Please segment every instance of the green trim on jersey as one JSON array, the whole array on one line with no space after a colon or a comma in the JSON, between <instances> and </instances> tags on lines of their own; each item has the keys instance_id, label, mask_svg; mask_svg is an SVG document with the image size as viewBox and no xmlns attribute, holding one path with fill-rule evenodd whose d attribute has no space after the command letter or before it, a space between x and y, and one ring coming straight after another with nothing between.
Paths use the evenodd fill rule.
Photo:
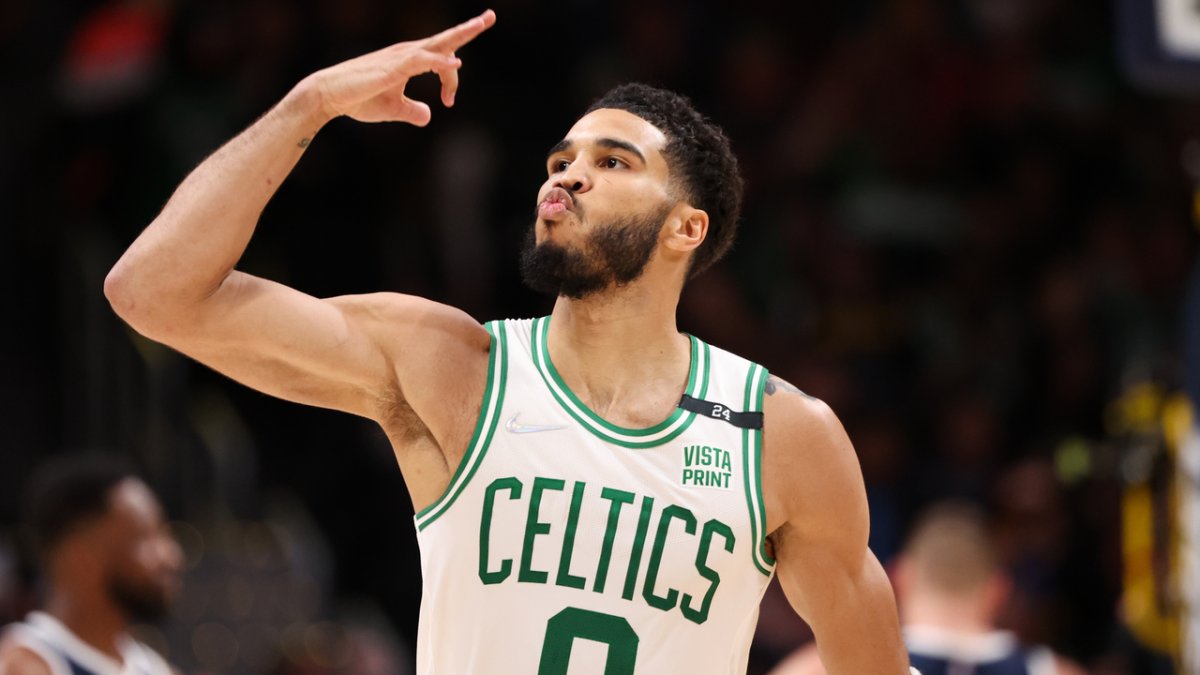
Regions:
<instances>
[{"instance_id":1,"label":"green trim on jersey","mask_svg":"<svg viewBox=\"0 0 1200 675\"><path fill-rule=\"evenodd\" d=\"M438 518L453 504L479 468L498 425L501 414L507 375L507 331L503 321L494 321L484 325L491 335L487 381L476 426L466 452L460 462L445 492L440 498L414 515L418 531L423 530Z\"/></svg>"},{"instance_id":2,"label":"green trim on jersey","mask_svg":"<svg viewBox=\"0 0 1200 675\"><path fill-rule=\"evenodd\" d=\"M775 560L766 550L766 520L761 477L762 429L743 429L743 470L745 491L750 519L752 540L752 556L755 566L765 575L770 576ZM752 363L748 369L745 389L744 410L748 412L761 412L767 372L763 367Z\"/></svg>"},{"instance_id":3,"label":"green trim on jersey","mask_svg":"<svg viewBox=\"0 0 1200 675\"><path fill-rule=\"evenodd\" d=\"M549 316L533 320L532 329L532 357L536 367L553 397L568 414L590 432L605 441L628 448L641 449L659 446L675 438L688 428L695 418L695 414L676 407L665 420L651 427L642 429L630 429L613 424L596 414L573 393L561 377L550 358L548 348ZM691 356L688 379L685 391L690 397L702 399L707 394L709 376L710 354L708 345L689 335Z\"/></svg>"},{"instance_id":4,"label":"green trim on jersey","mask_svg":"<svg viewBox=\"0 0 1200 675\"><path fill-rule=\"evenodd\" d=\"M766 426L752 431L754 442L754 478L755 494L759 507L759 520L763 535L759 543L763 560L770 566L774 566L776 561L768 551L766 544L767 532L766 526L767 522L765 511L765 500L763 496L762 471L762 446ZM763 412L765 386L770 374L765 367L759 366L761 378L755 389L755 401L753 410Z\"/></svg>"}]
</instances>

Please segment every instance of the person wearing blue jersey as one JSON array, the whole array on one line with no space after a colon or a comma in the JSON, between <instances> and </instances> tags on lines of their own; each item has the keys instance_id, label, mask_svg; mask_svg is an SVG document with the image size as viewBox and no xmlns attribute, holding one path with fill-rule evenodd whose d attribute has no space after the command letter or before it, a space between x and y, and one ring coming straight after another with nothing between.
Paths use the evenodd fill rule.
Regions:
<instances>
[{"instance_id":1,"label":"person wearing blue jersey","mask_svg":"<svg viewBox=\"0 0 1200 675\"><path fill-rule=\"evenodd\" d=\"M414 503L424 580L416 664L420 673L564 673L584 660L607 673L744 673L760 596L775 574L798 612L813 626L830 673L900 675L909 671L889 581L867 546L868 516L863 482L851 443L831 409L753 363L677 330L676 311L682 286L730 248L739 215L742 181L727 137L680 95L640 85L624 85L601 97L549 152L521 265L527 284L557 298L549 317L481 324L460 310L421 297L386 293L320 299L235 269L266 205L325 123L336 117L427 125L432 110L404 93L409 79L432 71L442 80L441 103L453 106L459 82L459 51L496 22L493 11L434 36L391 46L322 70L302 80L278 105L196 168L109 273L104 290L116 312L138 331L269 395L372 418L388 435ZM563 83L546 82L547 97Z\"/></svg>"},{"instance_id":2,"label":"person wearing blue jersey","mask_svg":"<svg viewBox=\"0 0 1200 675\"><path fill-rule=\"evenodd\" d=\"M969 504L950 501L932 505L917 523L895 565L895 583L905 639L912 665L925 675L1084 675L1082 668L1045 647L1021 645L1013 633L996 628L996 621L1010 595L1011 583L998 561L981 513ZM775 669L770 675L825 675L828 671L822 665L813 645L799 649Z\"/></svg>"},{"instance_id":3,"label":"person wearing blue jersey","mask_svg":"<svg viewBox=\"0 0 1200 675\"><path fill-rule=\"evenodd\" d=\"M173 671L156 651L132 638L127 631L131 623L162 620L178 591L182 553L168 530L159 502L144 482L118 462L103 458L75 458L46 465L32 480L22 520L29 529L45 581L46 592L42 608L0 633L0 675L170 675Z\"/></svg>"}]
</instances>

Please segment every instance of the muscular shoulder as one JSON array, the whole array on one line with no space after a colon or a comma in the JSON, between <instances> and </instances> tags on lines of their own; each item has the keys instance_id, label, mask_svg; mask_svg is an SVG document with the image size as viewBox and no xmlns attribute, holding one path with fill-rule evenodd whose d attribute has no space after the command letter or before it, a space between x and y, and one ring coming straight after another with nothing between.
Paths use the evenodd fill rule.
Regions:
<instances>
[{"instance_id":1,"label":"muscular shoulder","mask_svg":"<svg viewBox=\"0 0 1200 675\"><path fill-rule=\"evenodd\" d=\"M327 301L338 308L347 321L368 335L371 342L379 346L395 374L396 391L385 393L380 400L381 409L375 417L391 432L402 438L418 427L428 428L439 442L457 446L463 429L471 426L476 405L484 392L491 338L486 328L464 311L420 297L395 293L373 293L332 298Z\"/></svg>"},{"instance_id":2,"label":"muscular shoulder","mask_svg":"<svg viewBox=\"0 0 1200 675\"><path fill-rule=\"evenodd\" d=\"M764 430L768 440L776 443L776 447L787 448L799 444L821 442L844 432L835 414L825 402L809 395L790 383L774 375L770 375L764 385ZM791 461L799 459L796 452L776 452L774 459L782 461Z\"/></svg>"},{"instance_id":3,"label":"muscular shoulder","mask_svg":"<svg viewBox=\"0 0 1200 675\"><path fill-rule=\"evenodd\" d=\"M373 293L363 295L343 296L329 299L352 322L370 335L373 342L379 345L393 365L403 375L399 379L407 401L421 391L443 392L448 385L476 380L485 370L491 337L484 326L462 310L423 298L395 293Z\"/></svg>"},{"instance_id":4,"label":"muscular shoulder","mask_svg":"<svg viewBox=\"0 0 1200 675\"><path fill-rule=\"evenodd\" d=\"M840 421L828 405L776 376L771 376L765 386L764 409L763 478L764 497L768 510L768 530L774 531L782 526L826 526L836 523L848 537L865 539L867 520L865 491L856 453Z\"/></svg>"},{"instance_id":5,"label":"muscular shoulder","mask_svg":"<svg viewBox=\"0 0 1200 675\"><path fill-rule=\"evenodd\" d=\"M397 338L420 337L434 340L443 346L464 345L486 352L489 342L488 333L482 325L463 310L420 297L396 293L383 292L335 297L329 300L347 316L362 323L366 327L383 335L392 335Z\"/></svg>"},{"instance_id":6,"label":"muscular shoulder","mask_svg":"<svg viewBox=\"0 0 1200 675\"><path fill-rule=\"evenodd\" d=\"M51 675L51 671L49 666L42 657L32 650L10 639L0 640L0 675Z\"/></svg>"}]
</instances>

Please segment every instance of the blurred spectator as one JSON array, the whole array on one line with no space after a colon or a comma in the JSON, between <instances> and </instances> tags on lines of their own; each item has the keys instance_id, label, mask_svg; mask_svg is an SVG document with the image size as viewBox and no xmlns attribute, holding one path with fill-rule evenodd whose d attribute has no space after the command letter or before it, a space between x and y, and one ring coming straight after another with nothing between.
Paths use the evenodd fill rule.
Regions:
<instances>
[{"instance_id":1,"label":"blurred spectator","mask_svg":"<svg viewBox=\"0 0 1200 675\"><path fill-rule=\"evenodd\" d=\"M91 457L48 465L33 481L26 504L28 525L47 586L43 608L10 627L0 641L0 672L15 675L70 673L77 675L130 672L146 675L169 675L173 671L156 652L128 635L130 623L161 621L179 590L178 575L182 551L169 533L158 500L141 479L111 460Z\"/></svg>"},{"instance_id":2,"label":"blurred spectator","mask_svg":"<svg viewBox=\"0 0 1200 675\"><path fill-rule=\"evenodd\" d=\"M1023 648L1012 633L997 630L996 623L1009 597L1011 582L1000 565L981 514L963 502L942 502L931 507L919 521L897 562L893 579L911 662L924 675L953 675L958 672L979 675L1083 675L1083 669L1042 647ZM771 675L825 675L814 644L806 646L785 660Z\"/></svg>"},{"instance_id":3,"label":"blurred spectator","mask_svg":"<svg viewBox=\"0 0 1200 675\"><path fill-rule=\"evenodd\" d=\"M1066 584L1065 574L1085 574L1087 570L1075 570L1066 563L1071 544L1069 515L1063 491L1051 464L1038 460L1026 460L1002 472L996 483L998 509L995 537L996 555L1011 575L1010 600L1003 609L1004 623L1028 641L1051 641L1070 613L1057 590Z\"/></svg>"},{"instance_id":4,"label":"blurred spectator","mask_svg":"<svg viewBox=\"0 0 1200 675\"><path fill-rule=\"evenodd\" d=\"M80 111L99 112L116 108L146 93L160 65L160 51L164 36L165 3L154 0L110 0L97 8L81 22L68 45L60 83L61 97L68 106Z\"/></svg>"}]
</instances>

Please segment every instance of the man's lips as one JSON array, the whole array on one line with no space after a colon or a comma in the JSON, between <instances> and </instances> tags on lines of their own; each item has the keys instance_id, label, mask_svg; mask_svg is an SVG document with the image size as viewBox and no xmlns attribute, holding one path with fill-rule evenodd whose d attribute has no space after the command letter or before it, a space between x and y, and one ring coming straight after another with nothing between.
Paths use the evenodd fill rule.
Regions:
<instances>
[{"instance_id":1,"label":"man's lips","mask_svg":"<svg viewBox=\"0 0 1200 675\"><path fill-rule=\"evenodd\" d=\"M572 197L565 189L556 187L551 189L539 204L537 210L539 217L546 218L551 218L556 217L567 211L574 211L574 205Z\"/></svg>"}]
</instances>

